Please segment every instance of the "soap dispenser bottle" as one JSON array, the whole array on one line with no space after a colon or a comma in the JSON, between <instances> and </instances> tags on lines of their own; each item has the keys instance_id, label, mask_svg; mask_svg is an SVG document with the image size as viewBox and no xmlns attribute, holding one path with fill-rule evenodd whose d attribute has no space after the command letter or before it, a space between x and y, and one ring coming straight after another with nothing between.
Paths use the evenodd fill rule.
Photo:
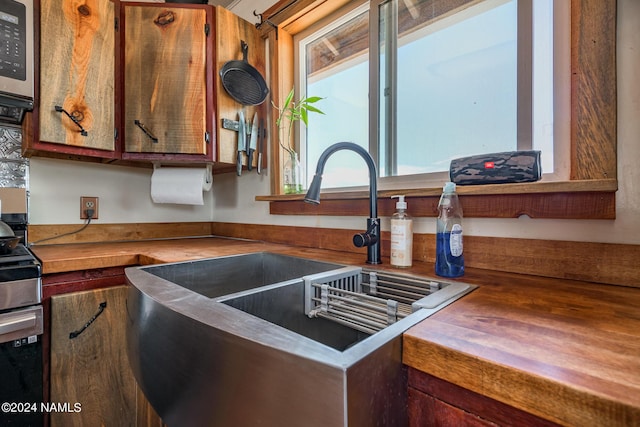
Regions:
<instances>
[{"instance_id":1,"label":"soap dispenser bottle","mask_svg":"<svg viewBox=\"0 0 640 427\"><path fill-rule=\"evenodd\" d=\"M411 267L412 263L413 235L413 222L411 218L406 212L407 204L403 195L391 196L391 198L397 198L396 210L391 219L391 252L390 259L391 265L401 268Z\"/></svg>"},{"instance_id":2,"label":"soap dispenser bottle","mask_svg":"<svg viewBox=\"0 0 640 427\"><path fill-rule=\"evenodd\" d=\"M435 273L440 276L447 277L458 277L464 275L464 266L462 225L463 211L456 192L456 184L452 182L447 182L444 187L438 206L439 215L437 220L436 241L436 256Z\"/></svg>"}]
</instances>

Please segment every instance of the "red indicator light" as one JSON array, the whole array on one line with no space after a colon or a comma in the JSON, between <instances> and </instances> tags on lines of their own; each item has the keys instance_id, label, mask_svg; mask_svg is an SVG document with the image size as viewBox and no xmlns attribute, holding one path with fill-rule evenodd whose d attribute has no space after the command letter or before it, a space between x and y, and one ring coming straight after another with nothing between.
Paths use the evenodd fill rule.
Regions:
<instances>
[{"instance_id":1,"label":"red indicator light","mask_svg":"<svg viewBox=\"0 0 640 427\"><path fill-rule=\"evenodd\" d=\"M492 161L488 161L484 163L485 170L486 169L493 169L495 167L495 163Z\"/></svg>"}]
</instances>

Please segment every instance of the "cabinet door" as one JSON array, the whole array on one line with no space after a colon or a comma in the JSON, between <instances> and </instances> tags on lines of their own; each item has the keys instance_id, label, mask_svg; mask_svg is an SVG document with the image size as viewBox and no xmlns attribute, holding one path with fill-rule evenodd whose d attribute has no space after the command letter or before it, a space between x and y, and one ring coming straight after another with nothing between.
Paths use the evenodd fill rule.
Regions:
<instances>
[{"instance_id":1,"label":"cabinet door","mask_svg":"<svg viewBox=\"0 0 640 427\"><path fill-rule=\"evenodd\" d=\"M216 70L222 69L228 61L242 60L241 40L248 44L248 53L247 62L266 79L266 65L265 42L253 23L245 20L219 5L216 9L216 35L218 42L216 49ZM268 126L267 111L270 105L270 97L258 106L244 106L233 99L225 90L220 77L216 74L215 78L217 95L216 100L217 106L216 110L218 118L217 123L219 127L217 131L218 163L235 165L237 157L237 146L238 132L221 127L222 119L237 120L238 111L243 110L246 120L252 120L256 111L266 127ZM263 160L266 162L266 142L263 142ZM255 155L253 167L257 165L257 155ZM247 159L245 155L243 159L245 166Z\"/></svg>"},{"instance_id":2,"label":"cabinet door","mask_svg":"<svg viewBox=\"0 0 640 427\"><path fill-rule=\"evenodd\" d=\"M77 2L54 0L41 0L40 31L40 66L39 141L70 147L78 147L77 151L66 151L72 153L96 155L109 158L117 156L115 144L114 93L114 65L115 61L114 46L115 35L114 22L114 2L109 0L92 0L84 2ZM90 153L86 150L105 150L101 154Z\"/></svg>"},{"instance_id":3,"label":"cabinet door","mask_svg":"<svg viewBox=\"0 0 640 427\"><path fill-rule=\"evenodd\" d=\"M207 124L207 35L210 29L206 15L213 12L210 6L189 7L169 6L163 4L133 5L123 3L124 49L124 151L128 153L149 153L206 155L209 136Z\"/></svg>"},{"instance_id":4,"label":"cabinet door","mask_svg":"<svg viewBox=\"0 0 640 427\"><path fill-rule=\"evenodd\" d=\"M132 371L129 366L126 351L126 285L110 288L60 295L51 297L51 323L50 402L69 403L70 412L52 412L50 416L51 426L118 426L133 425L136 418L136 386ZM80 333L74 338L70 338L70 333L80 331L98 312L100 304L106 302L106 306L98 316ZM78 403L82 406L80 412L75 412L74 403Z\"/></svg>"}]
</instances>

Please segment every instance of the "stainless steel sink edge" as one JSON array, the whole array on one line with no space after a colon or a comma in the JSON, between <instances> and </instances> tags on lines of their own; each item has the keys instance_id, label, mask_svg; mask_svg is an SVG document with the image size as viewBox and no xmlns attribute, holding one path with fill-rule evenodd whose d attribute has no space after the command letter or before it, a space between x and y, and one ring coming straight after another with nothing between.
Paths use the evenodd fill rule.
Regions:
<instances>
[{"instance_id":1,"label":"stainless steel sink edge","mask_svg":"<svg viewBox=\"0 0 640 427\"><path fill-rule=\"evenodd\" d=\"M281 406L292 405L292 409L303 414L314 414L313 396L318 390L309 395L296 389L298 378L305 376L316 382L325 377L325 384L319 390L342 383L345 370L302 359L275 348L249 342L235 333L206 326L163 305L156 303L135 287L131 285L128 301L138 301L127 306L131 325L127 329L128 355L136 378L148 399L167 425L195 426L208 425L246 425L246 416L254 416L253 411L263 416L263 425L283 425L279 414L286 414L290 419L292 414ZM343 412L337 405L335 413L315 413L314 417L336 426L334 418ZM133 306L143 307L146 314L137 313ZM251 411L247 412L246 401L251 402ZM214 303L216 308L223 308L222 304ZM224 310L220 310L216 315L224 315ZM267 395L261 394L264 389L269 390ZM281 397L276 401L272 401L275 395ZM294 420L303 420L295 415Z\"/></svg>"},{"instance_id":2,"label":"stainless steel sink edge","mask_svg":"<svg viewBox=\"0 0 640 427\"><path fill-rule=\"evenodd\" d=\"M152 405L166 423L177 422L184 426L213 425L241 425L248 416L266 426L282 425L283 421L326 426L406 425L406 379L402 374L402 333L477 288L471 285L432 308L421 308L395 323L341 351L229 305L225 301L273 290L301 285L301 279L292 279L214 297L206 296L146 271L144 267L126 268L126 277L130 287L127 336L129 358L136 377ZM248 396L255 405L251 413L227 396L229 390ZM170 264L192 266L196 260ZM284 403L287 419L280 418L284 412ZM223 258L238 257L243 255L230 255ZM380 417L387 420L380 425Z\"/></svg>"},{"instance_id":3,"label":"stainless steel sink edge","mask_svg":"<svg viewBox=\"0 0 640 427\"><path fill-rule=\"evenodd\" d=\"M237 335L247 340L292 353L298 356L329 363L334 366L346 369L365 356L375 350L376 346L391 340L413 326L475 289L476 285L469 285L465 290L434 308L421 308L409 316L366 338L355 345L343 351L339 351L265 320L223 304L227 300L299 283L299 278L246 290L214 298L209 298L179 286L145 271L143 267L127 268L127 279L130 285L135 286L148 297L180 314L217 329ZM272 329L269 334L256 334L255 330L262 331ZM282 345L285 343L293 343L293 345Z\"/></svg>"},{"instance_id":4,"label":"stainless steel sink edge","mask_svg":"<svg viewBox=\"0 0 640 427\"><path fill-rule=\"evenodd\" d=\"M344 351L339 351L263 319L241 311L242 324L231 328L225 326L224 330L261 345L274 348L303 358L329 364L341 369L347 369L355 364L363 358L375 351L380 346L401 336L406 330L430 316L434 311L425 309L415 312L410 316L399 321L379 332L366 338ZM240 310L221 304L220 309L226 311L229 319L233 318ZM260 331L269 329L269 334L255 334L256 330Z\"/></svg>"},{"instance_id":5,"label":"stainless steel sink edge","mask_svg":"<svg viewBox=\"0 0 640 427\"><path fill-rule=\"evenodd\" d=\"M344 368L350 363L344 360L343 353L261 319L226 305L221 302L234 296L244 295L293 284L300 281L293 280L240 292L226 296L212 299L176 285L136 267L127 269L127 281L146 297L182 316L189 318L219 331L236 335L242 339L277 349L285 350L293 354L319 361L330 361L333 366ZM290 351L290 345L282 347L284 343L295 342L294 351ZM267 329L271 329L267 335L259 332Z\"/></svg>"},{"instance_id":6,"label":"stainless steel sink edge","mask_svg":"<svg viewBox=\"0 0 640 427\"><path fill-rule=\"evenodd\" d=\"M233 293L213 298L214 302L222 302L236 298L242 297L248 295L259 293L272 289L287 286L298 283L301 283L301 279L299 278L294 279L266 285Z\"/></svg>"}]
</instances>

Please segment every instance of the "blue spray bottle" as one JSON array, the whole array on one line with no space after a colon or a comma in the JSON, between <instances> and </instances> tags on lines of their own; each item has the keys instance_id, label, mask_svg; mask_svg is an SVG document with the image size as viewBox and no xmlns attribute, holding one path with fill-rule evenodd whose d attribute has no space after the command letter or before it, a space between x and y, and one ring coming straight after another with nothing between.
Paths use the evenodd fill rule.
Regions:
<instances>
[{"instance_id":1,"label":"blue spray bottle","mask_svg":"<svg viewBox=\"0 0 640 427\"><path fill-rule=\"evenodd\" d=\"M463 211L456 192L456 184L448 181L443 188L443 192L438 205L439 216L437 220L436 245L436 258L435 273L440 276L447 277L458 277L464 275L464 266L462 225Z\"/></svg>"}]
</instances>

